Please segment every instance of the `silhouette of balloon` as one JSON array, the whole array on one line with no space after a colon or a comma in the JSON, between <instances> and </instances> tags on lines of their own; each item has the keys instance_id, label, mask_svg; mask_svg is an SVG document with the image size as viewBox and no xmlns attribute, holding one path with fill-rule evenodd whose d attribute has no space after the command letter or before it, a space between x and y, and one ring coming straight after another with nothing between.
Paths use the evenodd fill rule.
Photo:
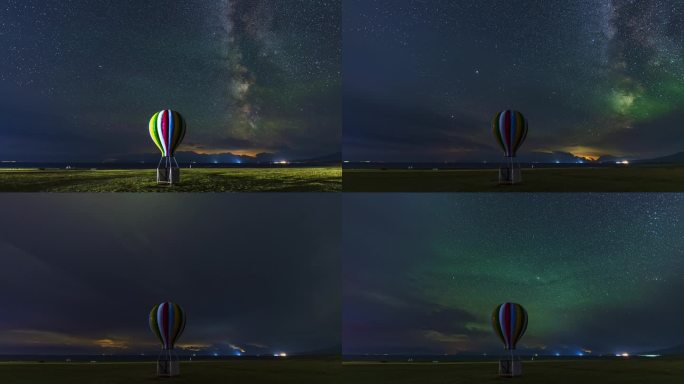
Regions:
<instances>
[{"instance_id":1,"label":"silhouette of balloon","mask_svg":"<svg viewBox=\"0 0 684 384\"><path fill-rule=\"evenodd\" d=\"M495 332L499 337L503 343L506 350L514 350L516 345L527 329L528 321L528 316L526 311L520 304L507 302L496 307L492 315L492 324Z\"/></svg>"},{"instance_id":2,"label":"silhouette of balloon","mask_svg":"<svg viewBox=\"0 0 684 384\"><path fill-rule=\"evenodd\" d=\"M186 317L182 308L177 304L170 302L163 302L153 307L149 316L149 324L151 329L159 339L164 350L172 350L176 342L184 330L186 322Z\"/></svg>"},{"instance_id":3,"label":"silhouette of balloon","mask_svg":"<svg viewBox=\"0 0 684 384\"><path fill-rule=\"evenodd\" d=\"M528 122L520 112L512 110L505 110L495 115L492 121L492 128L494 135L504 152L504 157L515 157L518 150L525 140L527 136L528 128Z\"/></svg>"},{"instance_id":4,"label":"silhouette of balloon","mask_svg":"<svg viewBox=\"0 0 684 384\"><path fill-rule=\"evenodd\" d=\"M163 157L173 157L177 148L181 144L186 132L186 125L185 120L178 112L170 110L163 110L153 115L149 123L149 132L152 139L161 152Z\"/></svg>"}]
</instances>

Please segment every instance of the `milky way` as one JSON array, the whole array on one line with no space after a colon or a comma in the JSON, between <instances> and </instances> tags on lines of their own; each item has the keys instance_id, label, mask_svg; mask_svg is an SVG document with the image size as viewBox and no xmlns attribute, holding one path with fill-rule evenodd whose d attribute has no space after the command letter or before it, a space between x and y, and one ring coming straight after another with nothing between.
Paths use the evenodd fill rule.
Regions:
<instances>
[{"instance_id":1,"label":"milky way","mask_svg":"<svg viewBox=\"0 0 684 384\"><path fill-rule=\"evenodd\" d=\"M386 1L351 1L343 3L344 43L345 158L352 160L437 161L494 160L500 157L488 129L490 117L503 108L521 109L530 122L530 134L521 154L528 159L574 161L573 155L591 158L610 155L627 158L646 158L667 155L684 150L684 142L678 132L684 109L684 1L496 1L460 2L416 0Z\"/></svg>"},{"instance_id":2,"label":"milky way","mask_svg":"<svg viewBox=\"0 0 684 384\"><path fill-rule=\"evenodd\" d=\"M677 194L541 194L519 195L463 194L457 196L426 195L366 196L344 196L343 346L345 353L461 353L466 354L495 353L501 348L490 326L491 311L499 303L509 301L521 303L529 312L529 327L520 347L526 353L536 353L574 355L580 353L604 354L645 352L682 345L684 340L677 332L684 317L684 306L679 298L684 287L684 243L681 218L684 213L684 201Z\"/></svg>"},{"instance_id":3,"label":"milky way","mask_svg":"<svg viewBox=\"0 0 684 384\"><path fill-rule=\"evenodd\" d=\"M0 58L0 107L4 121L0 131L0 152L2 160L45 161L93 161L110 160L137 161L155 153L146 131L147 120L154 112L163 108L173 108L185 114L189 127L184 146L179 149L187 154L184 160L198 159L197 154L235 153L253 156L261 152L275 153L288 158L306 158L340 152L340 1L291 0L274 2L258 0L190 1L82 1L54 2L9 0L0 10L0 49L7 53Z\"/></svg>"}]
</instances>

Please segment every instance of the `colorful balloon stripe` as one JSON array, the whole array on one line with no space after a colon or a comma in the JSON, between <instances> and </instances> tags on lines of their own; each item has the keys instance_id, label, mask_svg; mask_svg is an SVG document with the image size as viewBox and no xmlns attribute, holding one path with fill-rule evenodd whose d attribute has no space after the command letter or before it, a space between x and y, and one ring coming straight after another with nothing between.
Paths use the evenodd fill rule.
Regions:
<instances>
[{"instance_id":1,"label":"colorful balloon stripe","mask_svg":"<svg viewBox=\"0 0 684 384\"><path fill-rule=\"evenodd\" d=\"M170 110L164 110L154 114L149 123L149 129L150 135L155 144L159 149L164 157L173 157L176 150L183 140L186 132L186 124L184 119L178 112Z\"/></svg>"},{"instance_id":2,"label":"colorful balloon stripe","mask_svg":"<svg viewBox=\"0 0 684 384\"><path fill-rule=\"evenodd\" d=\"M528 128L528 124L525 118L520 112L511 110L506 110L497 114L492 121L492 129L495 137L500 146L504 151L505 157L515 157L518 150L525 140L527 136Z\"/></svg>"},{"instance_id":3,"label":"colorful balloon stripe","mask_svg":"<svg viewBox=\"0 0 684 384\"><path fill-rule=\"evenodd\" d=\"M179 305L171 302L164 302L154 306L151 311L149 317L149 324L151 329L161 343L163 349L168 350L173 349L176 342L184 330L186 319L185 313Z\"/></svg>"},{"instance_id":4,"label":"colorful balloon stripe","mask_svg":"<svg viewBox=\"0 0 684 384\"><path fill-rule=\"evenodd\" d=\"M527 329L528 319L526 310L519 304L509 302L497 306L492 315L492 324L495 332L504 344L505 349L510 350L514 350L518 342L522 337Z\"/></svg>"}]
</instances>

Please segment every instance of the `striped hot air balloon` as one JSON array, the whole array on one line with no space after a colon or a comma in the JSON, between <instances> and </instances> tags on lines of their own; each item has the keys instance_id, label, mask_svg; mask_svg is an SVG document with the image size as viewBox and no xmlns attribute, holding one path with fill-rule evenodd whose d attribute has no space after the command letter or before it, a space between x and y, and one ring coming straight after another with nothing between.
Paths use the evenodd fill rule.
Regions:
<instances>
[{"instance_id":1,"label":"striped hot air balloon","mask_svg":"<svg viewBox=\"0 0 684 384\"><path fill-rule=\"evenodd\" d=\"M184 330L186 322L186 317L184 312L179 305L171 302L164 302L154 306L151 311L149 317L149 324L151 329L156 335L160 341L164 350L172 350L176 342Z\"/></svg>"},{"instance_id":2,"label":"striped hot air balloon","mask_svg":"<svg viewBox=\"0 0 684 384\"><path fill-rule=\"evenodd\" d=\"M505 157L515 157L516 153L527 137L528 127L527 121L520 112L512 110L505 110L495 115L492 121L492 128L494 135L504 152Z\"/></svg>"},{"instance_id":3,"label":"striped hot air balloon","mask_svg":"<svg viewBox=\"0 0 684 384\"><path fill-rule=\"evenodd\" d=\"M173 157L177 148L181 144L186 132L186 125L185 120L178 112L170 110L163 110L153 115L149 123L149 132L152 139L161 152L163 157Z\"/></svg>"},{"instance_id":4,"label":"striped hot air balloon","mask_svg":"<svg viewBox=\"0 0 684 384\"><path fill-rule=\"evenodd\" d=\"M492 315L492 324L495 332L502 341L506 350L514 350L517 343L524 334L527 328L528 320L528 316L526 311L520 304L507 302L496 307Z\"/></svg>"}]
</instances>

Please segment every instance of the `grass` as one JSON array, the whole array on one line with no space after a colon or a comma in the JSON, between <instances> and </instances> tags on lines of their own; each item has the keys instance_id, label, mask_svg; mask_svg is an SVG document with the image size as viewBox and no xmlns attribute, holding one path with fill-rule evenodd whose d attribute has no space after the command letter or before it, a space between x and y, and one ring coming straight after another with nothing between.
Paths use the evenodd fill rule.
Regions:
<instances>
[{"instance_id":1,"label":"grass","mask_svg":"<svg viewBox=\"0 0 684 384\"><path fill-rule=\"evenodd\" d=\"M512 378L498 378L498 362L421 363L361 363L347 362L343 363L343 383L366 384L412 384L416 383L431 384L507 383L506 382L534 384L539 383L567 384L618 383L641 383L658 384L681 383L684 375L684 359L620 359L602 360L543 361L523 361L523 376Z\"/></svg>"},{"instance_id":2,"label":"grass","mask_svg":"<svg viewBox=\"0 0 684 384\"><path fill-rule=\"evenodd\" d=\"M340 167L323 167L301 168L290 167L286 168L267 168L181 169L181 182L173 186L156 184L156 170L42 170L34 169L12 170L0 170L0 192L7 192L277 192L287 191L296 192L327 192L340 191L342 186L342 172Z\"/></svg>"},{"instance_id":3,"label":"grass","mask_svg":"<svg viewBox=\"0 0 684 384\"><path fill-rule=\"evenodd\" d=\"M343 190L351 192L525 192L684 192L684 165L660 165L655 166L604 167L596 168L548 168L522 169L523 183L515 186L498 186L498 169L459 170L387 170L347 169L343 170Z\"/></svg>"},{"instance_id":4,"label":"grass","mask_svg":"<svg viewBox=\"0 0 684 384\"><path fill-rule=\"evenodd\" d=\"M262 384L268 383L299 384L341 384L340 372L341 366L339 360L289 360L269 361L248 360L212 362L181 362L180 370L181 376L170 378L156 378L156 362L115 363L0 363L0 383L19 384L49 383L54 384L129 384L163 382L178 384L187 383L199 384L212 383L239 383Z\"/></svg>"}]
</instances>

